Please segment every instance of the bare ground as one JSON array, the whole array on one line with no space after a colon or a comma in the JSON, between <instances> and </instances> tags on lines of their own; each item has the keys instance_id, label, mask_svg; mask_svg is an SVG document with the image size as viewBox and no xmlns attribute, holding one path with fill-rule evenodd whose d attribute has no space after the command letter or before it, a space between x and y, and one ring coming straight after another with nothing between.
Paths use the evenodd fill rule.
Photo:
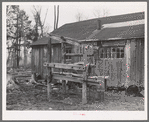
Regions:
<instances>
[{"instance_id":1,"label":"bare ground","mask_svg":"<svg viewBox=\"0 0 149 122\"><path fill-rule=\"evenodd\" d=\"M78 92L78 94L74 94L77 93L77 92L73 90L67 90L67 92L65 95L61 93L61 90L58 91L53 89L50 101L47 100L47 98L46 87L38 86L34 87L33 85L21 84L21 85L14 89L9 91L7 91L7 98L6 96L7 101L6 106L6 110L24 110L22 111L29 110L46 110L50 111L57 110L89 110L116 111L144 111L144 98L140 97L125 97L125 103L123 99L122 101L120 94L109 93L105 93L105 100L103 101L95 99L94 93L90 94L90 97L88 97L88 103L84 105L81 104L81 100L82 96L81 97L81 92Z\"/></svg>"}]
</instances>

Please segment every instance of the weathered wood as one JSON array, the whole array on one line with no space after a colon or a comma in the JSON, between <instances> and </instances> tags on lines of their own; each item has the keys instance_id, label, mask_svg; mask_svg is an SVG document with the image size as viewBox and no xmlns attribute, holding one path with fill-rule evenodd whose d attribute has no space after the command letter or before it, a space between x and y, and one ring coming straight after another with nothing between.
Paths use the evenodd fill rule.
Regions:
<instances>
[{"instance_id":1,"label":"weathered wood","mask_svg":"<svg viewBox=\"0 0 149 122\"><path fill-rule=\"evenodd\" d=\"M67 53L64 55L69 56L83 56L83 53Z\"/></svg>"},{"instance_id":2,"label":"weathered wood","mask_svg":"<svg viewBox=\"0 0 149 122\"><path fill-rule=\"evenodd\" d=\"M74 45L79 46L80 44L77 40L71 39L65 37L65 38L62 36L51 34L50 33L50 38L51 38L60 42L63 43L65 42L66 43Z\"/></svg>"},{"instance_id":3,"label":"weathered wood","mask_svg":"<svg viewBox=\"0 0 149 122\"><path fill-rule=\"evenodd\" d=\"M51 72L54 74L60 74L72 76L77 77L83 77L83 74L78 74L67 72Z\"/></svg>"},{"instance_id":4,"label":"weathered wood","mask_svg":"<svg viewBox=\"0 0 149 122\"><path fill-rule=\"evenodd\" d=\"M86 61L87 56L85 53L84 57L85 61L84 59L84 66L86 66L85 69L86 69L83 73L83 77L82 90L82 104L86 104L87 102L87 85L88 71L89 65L85 65L88 64L87 59Z\"/></svg>"},{"instance_id":5,"label":"weathered wood","mask_svg":"<svg viewBox=\"0 0 149 122\"><path fill-rule=\"evenodd\" d=\"M83 71L84 69L84 67L79 65L71 64L57 63L46 63L45 61L44 66L47 66L53 68L67 69L71 69Z\"/></svg>"},{"instance_id":6,"label":"weathered wood","mask_svg":"<svg viewBox=\"0 0 149 122\"><path fill-rule=\"evenodd\" d=\"M137 80L136 78L137 82L138 87L140 84L141 78L140 80L141 73L140 68L141 70L141 59L140 61L141 57L141 40L139 38L137 41L137 47L138 51L137 55L138 53L137 58Z\"/></svg>"},{"instance_id":7,"label":"weathered wood","mask_svg":"<svg viewBox=\"0 0 149 122\"><path fill-rule=\"evenodd\" d=\"M53 79L64 80L66 80L76 82L82 83L83 79L84 78L79 78L67 76L55 74L53 74Z\"/></svg>"},{"instance_id":8,"label":"weathered wood","mask_svg":"<svg viewBox=\"0 0 149 122\"><path fill-rule=\"evenodd\" d=\"M126 79L125 86L127 86L127 88L130 82L130 64L131 66L130 62L131 64L130 59L130 40L127 40L126 46L125 51L126 49L125 53L126 51L126 68L127 66L126 71L126 76L127 74Z\"/></svg>"},{"instance_id":9,"label":"weathered wood","mask_svg":"<svg viewBox=\"0 0 149 122\"><path fill-rule=\"evenodd\" d=\"M62 42L61 44L62 56L62 63L65 63L66 62L65 53L66 52L65 47L65 43ZM66 79L64 80L62 80L62 89L64 95L66 92ZM63 73L63 68L62 71Z\"/></svg>"},{"instance_id":10,"label":"weathered wood","mask_svg":"<svg viewBox=\"0 0 149 122\"><path fill-rule=\"evenodd\" d=\"M51 83L50 83L52 79L52 77L51 68L49 67L47 67L47 99L50 100L51 96ZM48 50L47 55L47 59L48 63L51 63L51 38L48 42L47 48Z\"/></svg>"},{"instance_id":11,"label":"weathered wood","mask_svg":"<svg viewBox=\"0 0 149 122\"><path fill-rule=\"evenodd\" d=\"M141 63L141 78L140 76L141 80L141 84L139 85L144 86L144 77L145 79L144 74L144 63L145 65L144 60L144 49L145 51L144 46L144 39L141 39L141 60L142 58Z\"/></svg>"},{"instance_id":12,"label":"weathered wood","mask_svg":"<svg viewBox=\"0 0 149 122\"><path fill-rule=\"evenodd\" d=\"M86 104L87 102L87 83L84 81L82 85L82 104Z\"/></svg>"},{"instance_id":13,"label":"weathered wood","mask_svg":"<svg viewBox=\"0 0 149 122\"><path fill-rule=\"evenodd\" d=\"M131 79L130 79L132 83L135 83L136 81L136 56L139 54L136 54L136 48L137 50L136 45L136 40L134 39L131 40L130 49L131 63L130 70L130 74L131 78L130 76Z\"/></svg>"},{"instance_id":14,"label":"weathered wood","mask_svg":"<svg viewBox=\"0 0 149 122\"><path fill-rule=\"evenodd\" d=\"M115 46L125 46L125 40L120 40L116 41L112 40L114 41L104 41L102 42L102 46L109 46L107 47L112 46L112 47Z\"/></svg>"}]
</instances>

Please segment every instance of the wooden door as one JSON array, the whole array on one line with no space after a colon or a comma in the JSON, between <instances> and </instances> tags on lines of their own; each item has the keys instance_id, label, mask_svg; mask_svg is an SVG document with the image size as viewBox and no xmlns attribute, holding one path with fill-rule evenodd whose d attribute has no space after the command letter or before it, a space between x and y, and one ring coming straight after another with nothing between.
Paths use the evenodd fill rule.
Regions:
<instances>
[{"instance_id":1,"label":"wooden door","mask_svg":"<svg viewBox=\"0 0 149 122\"><path fill-rule=\"evenodd\" d=\"M100 48L99 53L99 60L96 61L97 66L98 64L97 69L99 70L99 74L97 75L102 76L109 76L109 79L107 81L107 86L121 86L124 82L125 84L126 76L126 59L124 53L125 55L125 47L105 47L107 48L103 47L105 48Z\"/></svg>"}]
</instances>

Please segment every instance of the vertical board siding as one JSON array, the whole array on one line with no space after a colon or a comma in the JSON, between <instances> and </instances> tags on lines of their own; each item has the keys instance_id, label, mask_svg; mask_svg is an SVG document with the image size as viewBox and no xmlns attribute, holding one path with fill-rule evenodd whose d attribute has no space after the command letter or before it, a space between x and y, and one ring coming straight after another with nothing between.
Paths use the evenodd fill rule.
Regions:
<instances>
[{"instance_id":1,"label":"vertical board siding","mask_svg":"<svg viewBox=\"0 0 149 122\"><path fill-rule=\"evenodd\" d=\"M125 84L127 75L126 74L126 67L127 69L126 64L126 59L125 57L122 61L121 59L121 85Z\"/></svg>"},{"instance_id":2,"label":"vertical board siding","mask_svg":"<svg viewBox=\"0 0 149 122\"><path fill-rule=\"evenodd\" d=\"M109 76L109 78L107 82L107 85L110 86L114 86L121 85L122 80L124 82L126 75L125 77L126 71L126 65L124 65L125 61L124 60L126 59L101 59L97 62L99 63L96 62L96 64L98 64L98 66L97 66L99 71L99 75L102 76Z\"/></svg>"},{"instance_id":3,"label":"vertical board siding","mask_svg":"<svg viewBox=\"0 0 149 122\"><path fill-rule=\"evenodd\" d=\"M141 57L141 52L140 54L141 50L141 45L140 44L141 40L139 39L137 40L136 41L136 49L137 47L136 52L137 56L136 57L136 84L139 85L140 85L140 79L141 81L140 76L141 72L140 71L140 66L141 66L140 62L141 64L140 60L142 60Z\"/></svg>"},{"instance_id":4,"label":"vertical board siding","mask_svg":"<svg viewBox=\"0 0 149 122\"><path fill-rule=\"evenodd\" d=\"M96 60L96 64L98 64L97 69L98 67L99 75L101 76L106 75L104 76L109 76L109 79L107 83L108 86L112 86L121 85L124 83L129 85L134 83L137 85L143 85L144 81L144 39L132 39L127 41L124 52L125 53L125 57L121 59L107 59L109 58L104 59L99 57L100 55L100 51L95 52L95 56L87 57L87 59L88 61L90 57L93 64L95 58ZM47 47L45 46L36 46L32 47L32 67L31 65L32 71L34 71L40 73L44 78L46 74L46 68L42 66L44 62L47 62ZM59 44L54 45L54 43L52 49L53 49L52 62L59 63L61 63L62 58L61 45ZM80 51L80 47L76 46L72 46L72 53L79 53ZM81 59L80 58L79 56L75 56L73 57L72 58L72 63L77 62ZM91 75L96 75L95 70L95 68L93 68L92 67ZM103 72L104 64L105 65L105 69ZM100 45L99 45L100 47L102 46ZM128 75L129 77L126 76Z\"/></svg>"},{"instance_id":5,"label":"vertical board siding","mask_svg":"<svg viewBox=\"0 0 149 122\"><path fill-rule=\"evenodd\" d=\"M127 75L126 79L125 86L129 86L131 84L130 79L131 76L130 75L131 60L129 59L131 59L130 54L130 40L127 40L125 51L126 53L125 52L126 60L126 68L127 66L126 71L126 77Z\"/></svg>"},{"instance_id":6,"label":"vertical board siding","mask_svg":"<svg viewBox=\"0 0 149 122\"><path fill-rule=\"evenodd\" d=\"M144 60L144 39L142 39L141 42L141 60L142 58L141 63L141 78L140 76L141 80L141 85L145 86L143 85L144 83L144 63L145 65Z\"/></svg>"},{"instance_id":7,"label":"vertical board siding","mask_svg":"<svg viewBox=\"0 0 149 122\"><path fill-rule=\"evenodd\" d=\"M132 84L136 82L136 40L134 39L132 39L130 43L130 52L131 60L130 73L130 79Z\"/></svg>"},{"instance_id":8,"label":"vertical board siding","mask_svg":"<svg viewBox=\"0 0 149 122\"><path fill-rule=\"evenodd\" d=\"M137 39L136 42L136 82L138 86L143 85L144 79L144 65L143 67L144 63L144 40L142 39Z\"/></svg>"},{"instance_id":9,"label":"vertical board siding","mask_svg":"<svg viewBox=\"0 0 149 122\"><path fill-rule=\"evenodd\" d=\"M47 47L45 45L43 48L43 63L46 62L47 62ZM43 67L43 78L47 77L46 76L46 67Z\"/></svg>"},{"instance_id":10,"label":"vertical board siding","mask_svg":"<svg viewBox=\"0 0 149 122\"><path fill-rule=\"evenodd\" d=\"M34 70L34 48L32 46L32 56L31 63L32 73Z\"/></svg>"}]
</instances>

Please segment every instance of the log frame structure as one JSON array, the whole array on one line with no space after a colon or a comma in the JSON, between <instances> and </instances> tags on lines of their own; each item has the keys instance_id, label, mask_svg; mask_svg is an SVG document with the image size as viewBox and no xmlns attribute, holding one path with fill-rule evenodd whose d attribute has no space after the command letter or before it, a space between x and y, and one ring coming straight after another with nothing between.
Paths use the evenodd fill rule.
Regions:
<instances>
[{"instance_id":1,"label":"log frame structure","mask_svg":"<svg viewBox=\"0 0 149 122\"><path fill-rule=\"evenodd\" d=\"M100 89L100 93L102 91L104 95L104 92L106 88L105 83L106 85L106 78L108 78L108 76L105 76L105 73L102 77L98 78L94 78L94 80L91 76L89 79L89 67L95 66L93 63L91 66L91 62L88 62L87 60L87 56L89 55L93 55L93 51L89 50L91 49L89 48L98 49L98 47L91 47L87 46L83 48L86 48L84 54L80 54L84 56L84 65L82 66L75 65L65 64L65 46L65 42L67 43L73 44L79 46L81 46L76 40L75 43L71 43L74 41L72 40L68 40L63 37L63 39L61 40L61 38L56 36L52 36L48 42L48 63L45 62L43 65L46 67L47 67L47 96L48 100L50 100L51 88L51 83L52 79L57 79L62 80L62 90L64 95L66 92L66 79L68 82L68 80L72 82L76 82L82 83L82 104L86 104L87 102L87 84L90 84L95 85L100 87L101 83L100 83L96 80L99 80L103 82L104 84L104 88ZM62 58L62 63L51 63L51 44L51 38L57 39L57 40L61 42ZM61 69L62 74L64 73L63 69L75 69L83 71L83 74L81 78L75 77L68 77L60 75L61 74L56 75L52 72L51 68L57 68ZM61 41L64 40L66 41L64 42L65 41ZM65 78L62 78L63 77Z\"/></svg>"},{"instance_id":2,"label":"log frame structure","mask_svg":"<svg viewBox=\"0 0 149 122\"><path fill-rule=\"evenodd\" d=\"M111 16L112 17L99 18L103 27L100 31L96 26L100 23L97 23L97 19L88 20L75 23L66 24L50 33L51 36L40 39L36 42L32 44L32 71L40 74L44 79L46 73L45 66L43 66L43 62L47 62L47 52L48 48L47 45L50 37L53 39L51 39L52 51L51 62L49 66L55 69L53 63L55 66L65 70L66 65L63 64L59 65L56 63L62 63L62 55L61 46L62 46L61 42L64 42L66 51L69 47L70 51L71 52L67 53L65 51L65 64L69 63L74 64L77 62L82 61L84 58L82 53L84 53L84 46L78 46L81 45L89 45L91 44L97 46L98 51L93 53L95 54L93 55L88 54L88 57L93 57L91 63L95 64L95 67L92 69L91 74L98 74L100 80L104 75L109 77L104 79L106 79L106 86L110 87L111 86L115 87L124 85L129 86L134 84L138 86L144 86L144 59L145 55L144 51L145 41L144 35L145 31L145 23L142 23L144 20L144 12L138 12L140 13L135 13L123 15ZM65 75L69 75L73 76L72 79L75 83L74 77L78 77L75 82L79 82L83 83L82 75L64 72ZM63 79L67 78L68 81L71 80L69 77L62 77L58 70L51 71L54 73L53 78L60 79L59 75ZM89 76L87 83L95 84L94 79ZM134 25L129 26L129 21L140 21L141 23L137 23ZM124 22L125 26L120 26L114 27L114 24ZM90 39L86 37L91 37L93 36L95 37ZM70 64L66 66L70 69ZM76 65L74 70L78 70ZM107 23L108 27L104 26ZM56 35L63 35L61 36L54 36ZM111 27L108 25L113 25ZM57 41L58 38L60 42ZM72 57L70 58L67 57Z\"/></svg>"}]
</instances>

